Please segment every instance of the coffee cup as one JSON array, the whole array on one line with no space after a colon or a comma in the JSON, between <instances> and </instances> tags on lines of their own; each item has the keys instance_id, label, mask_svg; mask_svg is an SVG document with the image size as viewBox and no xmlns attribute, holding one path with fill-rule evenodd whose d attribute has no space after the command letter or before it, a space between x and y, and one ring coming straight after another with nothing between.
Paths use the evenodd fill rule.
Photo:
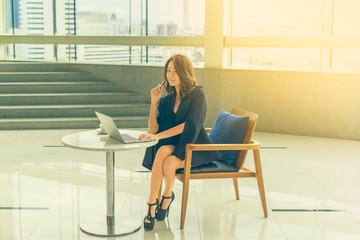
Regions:
<instances>
[{"instance_id":1,"label":"coffee cup","mask_svg":"<svg viewBox=\"0 0 360 240\"><path fill-rule=\"evenodd\" d=\"M104 124L99 124L99 127L103 133L104 132L106 131L103 125Z\"/></svg>"}]
</instances>

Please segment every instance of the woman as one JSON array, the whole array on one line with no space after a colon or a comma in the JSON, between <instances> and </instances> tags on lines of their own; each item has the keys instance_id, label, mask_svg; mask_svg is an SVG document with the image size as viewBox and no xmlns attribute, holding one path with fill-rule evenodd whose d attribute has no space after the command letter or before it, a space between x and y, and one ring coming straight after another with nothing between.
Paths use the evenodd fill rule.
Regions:
<instances>
[{"instance_id":1,"label":"woman","mask_svg":"<svg viewBox=\"0 0 360 240\"><path fill-rule=\"evenodd\" d=\"M197 86L194 70L191 62L186 56L180 55L175 55L166 62L164 72L164 86L159 85L151 90L151 104L149 120L149 133L141 134L140 139L149 139L159 140L159 143L153 147L146 150L143 165L152 171L151 177L150 192L148 202L148 213L144 220L144 228L151 231L154 227L155 219L163 221L168 214L171 202L176 198L172 191L175 181L175 175L176 169L184 168L185 148L187 143L201 143L205 144L212 143L203 126L207 108L204 94L204 90L201 86ZM203 164L220 158L219 152L213 151L207 152L193 152L192 166ZM163 179L165 177L165 187L160 204L156 197ZM163 87L165 87L168 96L161 98Z\"/></svg>"}]
</instances>

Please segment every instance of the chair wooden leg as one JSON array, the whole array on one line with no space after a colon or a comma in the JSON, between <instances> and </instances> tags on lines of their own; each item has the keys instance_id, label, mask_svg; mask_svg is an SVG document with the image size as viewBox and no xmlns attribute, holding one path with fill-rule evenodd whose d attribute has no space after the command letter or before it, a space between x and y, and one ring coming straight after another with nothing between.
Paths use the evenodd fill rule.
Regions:
<instances>
[{"instance_id":1,"label":"chair wooden leg","mask_svg":"<svg viewBox=\"0 0 360 240\"><path fill-rule=\"evenodd\" d=\"M185 179L183 183L182 201L181 210L181 216L180 229L183 229L184 227L185 220L187 207L188 198L189 184L189 178Z\"/></svg>"},{"instance_id":2,"label":"chair wooden leg","mask_svg":"<svg viewBox=\"0 0 360 240\"><path fill-rule=\"evenodd\" d=\"M260 158L260 154L258 149L253 151L254 155L254 160L256 172L256 176L257 180L258 188L262 204L264 215L266 218L268 215L266 201L264 184L263 179L261 164Z\"/></svg>"},{"instance_id":3,"label":"chair wooden leg","mask_svg":"<svg viewBox=\"0 0 360 240\"><path fill-rule=\"evenodd\" d=\"M162 182L161 182L158 193L158 200L161 201L162 191Z\"/></svg>"},{"instance_id":4,"label":"chair wooden leg","mask_svg":"<svg viewBox=\"0 0 360 240\"><path fill-rule=\"evenodd\" d=\"M184 229L184 225L185 221L187 207L188 197L189 188L190 176L191 169L192 151L189 143L186 147L185 155L185 161L183 183L182 203L181 208L181 214L180 229Z\"/></svg>"},{"instance_id":5,"label":"chair wooden leg","mask_svg":"<svg viewBox=\"0 0 360 240\"><path fill-rule=\"evenodd\" d=\"M236 199L239 200L239 192L238 183L238 179L237 178L233 178L234 187L236 196Z\"/></svg>"}]
</instances>

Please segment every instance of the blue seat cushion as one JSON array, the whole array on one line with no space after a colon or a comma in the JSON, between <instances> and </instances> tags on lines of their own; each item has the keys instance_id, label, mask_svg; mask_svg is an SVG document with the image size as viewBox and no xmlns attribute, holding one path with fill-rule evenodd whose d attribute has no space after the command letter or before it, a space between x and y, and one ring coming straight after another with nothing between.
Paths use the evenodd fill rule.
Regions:
<instances>
[{"instance_id":1,"label":"blue seat cushion","mask_svg":"<svg viewBox=\"0 0 360 240\"><path fill-rule=\"evenodd\" d=\"M191 167L191 173L205 173L224 172L238 172L238 169L232 165L229 165L221 161L216 160L216 161L209 162L209 163L194 167ZM179 174L184 174L184 168L180 168L182 169L177 169L176 173Z\"/></svg>"},{"instance_id":2,"label":"blue seat cushion","mask_svg":"<svg viewBox=\"0 0 360 240\"><path fill-rule=\"evenodd\" d=\"M224 110L221 110L216 119L214 123L211 131L209 136L214 144L239 144L243 142L244 135L245 135L248 124L249 118L248 116L239 116L228 112ZM235 150L229 151L220 151L221 159L217 160L222 161L228 164L233 164L236 160L239 151Z\"/></svg>"}]
</instances>

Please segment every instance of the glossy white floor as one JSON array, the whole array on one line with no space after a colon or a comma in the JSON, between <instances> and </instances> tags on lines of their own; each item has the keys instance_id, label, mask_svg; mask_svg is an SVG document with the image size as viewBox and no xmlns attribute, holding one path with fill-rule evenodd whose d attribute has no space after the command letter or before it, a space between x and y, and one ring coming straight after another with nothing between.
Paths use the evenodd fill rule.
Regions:
<instances>
[{"instance_id":1,"label":"glossy white floor","mask_svg":"<svg viewBox=\"0 0 360 240\"><path fill-rule=\"evenodd\" d=\"M139 232L115 239L292 239L360 239L360 194L359 190L360 174L360 142L257 132L254 139L259 140L263 146L261 153L269 217L264 219L255 180L239 180L240 188L240 201L236 200L231 180L191 180L187 216L184 230L179 230L181 193L182 184L177 182L174 189L176 197L167 221L157 222L154 231L144 232L143 227ZM41 131L1 131L0 138L0 240L18 239L43 240L104 239L87 235L79 230L79 224L86 219L105 218L105 153L84 151L62 147L61 138L75 130L43 130ZM150 174L141 165L143 151L130 151L116 156L116 214L132 215L141 221L145 214ZM249 166L253 166L251 153L246 160ZM318 209L323 211L312 211Z\"/></svg>"}]
</instances>

